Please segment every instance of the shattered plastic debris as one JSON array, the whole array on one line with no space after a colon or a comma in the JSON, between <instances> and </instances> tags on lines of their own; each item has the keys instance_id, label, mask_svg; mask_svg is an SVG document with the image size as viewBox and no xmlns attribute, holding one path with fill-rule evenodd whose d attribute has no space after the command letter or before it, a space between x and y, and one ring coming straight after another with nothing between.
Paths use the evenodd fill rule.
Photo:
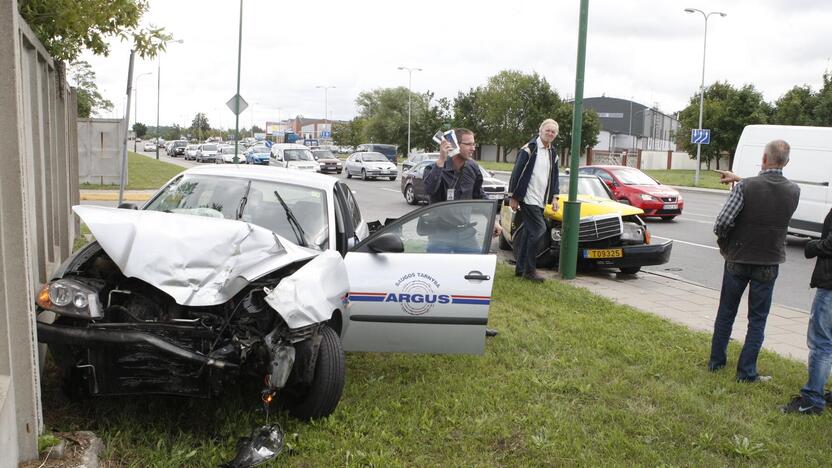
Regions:
<instances>
[{"instance_id":1,"label":"shattered plastic debris","mask_svg":"<svg viewBox=\"0 0 832 468\"><path fill-rule=\"evenodd\" d=\"M250 436L240 438L237 443L237 452L234 458L230 461L220 465L220 468L240 468L256 466L273 459L284 449L284 432L279 424L275 423L270 425L262 426L253 430Z\"/></svg>"}]
</instances>

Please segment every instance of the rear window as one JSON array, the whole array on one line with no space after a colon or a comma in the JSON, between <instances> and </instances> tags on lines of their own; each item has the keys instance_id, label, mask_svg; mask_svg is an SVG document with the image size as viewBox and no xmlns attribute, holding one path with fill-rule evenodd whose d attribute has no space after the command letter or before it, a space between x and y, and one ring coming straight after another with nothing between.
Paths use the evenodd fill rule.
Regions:
<instances>
[{"instance_id":1,"label":"rear window","mask_svg":"<svg viewBox=\"0 0 832 468\"><path fill-rule=\"evenodd\" d=\"M217 151L217 146L215 145L207 144L202 146L202 150L205 151Z\"/></svg>"}]
</instances>

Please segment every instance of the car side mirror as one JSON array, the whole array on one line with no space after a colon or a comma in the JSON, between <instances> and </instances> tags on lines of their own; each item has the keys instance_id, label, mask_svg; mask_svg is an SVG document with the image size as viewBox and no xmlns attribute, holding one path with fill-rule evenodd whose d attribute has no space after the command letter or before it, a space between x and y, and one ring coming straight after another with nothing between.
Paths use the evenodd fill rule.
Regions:
<instances>
[{"instance_id":1,"label":"car side mirror","mask_svg":"<svg viewBox=\"0 0 832 468\"><path fill-rule=\"evenodd\" d=\"M125 209L138 210L138 206L136 204L128 202L125 202L118 205L119 210L120 209Z\"/></svg>"},{"instance_id":2,"label":"car side mirror","mask_svg":"<svg viewBox=\"0 0 832 468\"><path fill-rule=\"evenodd\" d=\"M372 252L377 253L400 253L404 251L404 246L400 237L392 233L386 232L388 233L383 233L371 240L367 245L368 249Z\"/></svg>"}]
</instances>

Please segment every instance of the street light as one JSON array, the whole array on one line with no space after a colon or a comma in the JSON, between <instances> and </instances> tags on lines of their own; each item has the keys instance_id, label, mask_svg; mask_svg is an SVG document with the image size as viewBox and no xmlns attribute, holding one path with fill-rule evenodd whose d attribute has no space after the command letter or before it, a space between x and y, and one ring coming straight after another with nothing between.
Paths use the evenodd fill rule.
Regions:
<instances>
[{"instance_id":1,"label":"street light","mask_svg":"<svg viewBox=\"0 0 832 468\"><path fill-rule=\"evenodd\" d=\"M159 157L159 126L160 104L160 58L161 54L157 54L157 107L156 132L155 157L158 161ZM184 41L182 39L169 41L165 44L175 43L182 44Z\"/></svg>"},{"instance_id":2,"label":"street light","mask_svg":"<svg viewBox=\"0 0 832 468\"><path fill-rule=\"evenodd\" d=\"M138 123L137 117L138 99L138 81L141 77L154 74L151 72L146 72L148 73L143 73L137 76L135 81L134 90L135 101L134 112L134 124ZM137 150L137 144L135 134L134 137L134 152L138 151Z\"/></svg>"},{"instance_id":3,"label":"street light","mask_svg":"<svg viewBox=\"0 0 832 468\"><path fill-rule=\"evenodd\" d=\"M405 154L405 158L409 157L411 150L411 97L412 71L422 71L422 68L414 68L399 66L397 70L404 70L408 71L409 78L408 83L408 130L407 149L407 153Z\"/></svg>"},{"instance_id":4,"label":"street light","mask_svg":"<svg viewBox=\"0 0 832 468\"><path fill-rule=\"evenodd\" d=\"M702 130L703 120L704 92L705 59L706 55L707 35L707 30L708 18L715 13L722 17L728 16L726 13L716 11L707 13L701 10L692 8L687 8L683 10L688 13L692 13L699 12L704 17L704 32L703 55L702 74L700 88L700 99L699 120L698 129ZM701 143L697 143L696 167L694 185L698 186L700 171Z\"/></svg>"},{"instance_id":5,"label":"street light","mask_svg":"<svg viewBox=\"0 0 832 468\"><path fill-rule=\"evenodd\" d=\"M319 85L315 87L319 89L324 89L325 93L325 111L324 113L325 127L328 122L327 122L328 100L328 89L336 88L335 87L334 85L329 86L325 86ZM320 132L318 136L320 139Z\"/></svg>"}]
</instances>

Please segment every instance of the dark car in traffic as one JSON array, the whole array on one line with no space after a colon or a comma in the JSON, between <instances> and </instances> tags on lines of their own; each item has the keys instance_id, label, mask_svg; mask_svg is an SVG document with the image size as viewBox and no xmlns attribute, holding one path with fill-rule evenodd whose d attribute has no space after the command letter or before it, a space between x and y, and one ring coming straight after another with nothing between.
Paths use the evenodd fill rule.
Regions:
<instances>
[{"instance_id":1,"label":"dark car in traffic","mask_svg":"<svg viewBox=\"0 0 832 468\"><path fill-rule=\"evenodd\" d=\"M335 156L330 150L324 149L313 149L312 152L314 158L319 164L319 168L318 172L323 173L333 173L340 174L343 168L342 161Z\"/></svg>"},{"instance_id":2,"label":"dark car in traffic","mask_svg":"<svg viewBox=\"0 0 832 468\"><path fill-rule=\"evenodd\" d=\"M405 172L411 169L421 162L424 161L434 160L438 159L439 153L437 152L433 152L431 153L411 153L407 159L402 162L402 172Z\"/></svg>"},{"instance_id":3,"label":"dark car in traffic","mask_svg":"<svg viewBox=\"0 0 832 468\"><path fill-rule=\"evenodd\" d=\"M421 202L429 202L429 195L425 193L423 181L424 173L426 167L435 163L435 159L429 159L421 162L408 171L403 173L401 179L401 189L404 197L408 204L414 205ZM502 200L507 196L508 184L496 178L491 173L480 167L483 177L483 189L488 199L495 200Z\"/></svg>"}]
</instances>

